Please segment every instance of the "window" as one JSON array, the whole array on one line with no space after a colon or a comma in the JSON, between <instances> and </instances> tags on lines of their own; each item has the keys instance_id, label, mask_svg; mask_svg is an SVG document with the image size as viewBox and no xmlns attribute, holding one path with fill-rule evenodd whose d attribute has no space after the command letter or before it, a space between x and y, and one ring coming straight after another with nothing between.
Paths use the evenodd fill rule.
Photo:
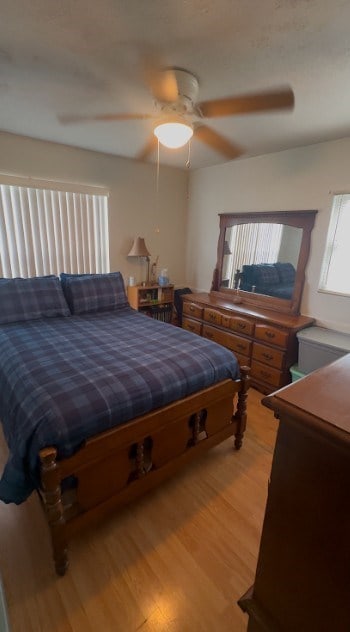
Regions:
<instances>
[{"instance_id":1,"label":"window","mask_svg":"<svg viewBox=\"0 0 350 632\"><path fill-rule=\"evenodd\" d=\"M21 186L17 184L0 184L0 276L9 277L26 277L57 274L61 272L80 273L109 272L108 213L107 195L53 189L36 186Z\"/></svg>"},{"instance_id":2,"label":"window","mask_svg":"<svg viewBox=\"0 0 350 632\"><path fill-rule=\"evenodd\" d=\"M350 295L350 277L349 273L350 259L349 241L350 227L350 194L340 194L334 196L333 204L324 257L322 267L319 290L339 294Z\"/></svg>"}]
</instances>

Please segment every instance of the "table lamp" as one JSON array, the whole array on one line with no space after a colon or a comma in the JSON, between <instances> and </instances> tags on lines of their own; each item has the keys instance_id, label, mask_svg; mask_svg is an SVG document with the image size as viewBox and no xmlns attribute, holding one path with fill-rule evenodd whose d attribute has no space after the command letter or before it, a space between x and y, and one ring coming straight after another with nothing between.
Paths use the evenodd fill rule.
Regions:
<instances>
[{"instance_id":1,"label":"table lamp","mask_svg":"<svg viewBox=\"0 0 350 632\"><path fill-rule=\"evenodd\" d=\"M135 257L142 258L146 259L147 263L147 277L146 284L149 284L150 280L149 278L150 258L150 254L145 244L144 238L136 237L134 241L131 249L127 256L130 257Z\"/></svg>"}]
</instances>

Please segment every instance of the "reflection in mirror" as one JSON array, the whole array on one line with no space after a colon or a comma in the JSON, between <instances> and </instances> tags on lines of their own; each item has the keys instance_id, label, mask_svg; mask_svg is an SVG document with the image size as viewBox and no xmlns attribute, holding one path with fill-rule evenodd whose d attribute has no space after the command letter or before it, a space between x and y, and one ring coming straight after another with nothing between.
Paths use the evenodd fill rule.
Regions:
<instances>
[{"instance_id":1,"label":"reflection in mirror","mask_svg":"<svg viewBox=\"0 0 350 632\"><path fill-rule=\"evenodd\" d=\"M286 299L291 299L293 295L295 279L303 233L303 229L284 224L263 222L259 223L255 222L230 226L225 229L225 237L223 253L222 277L221 286L227 288L246 291Z\"/></svg>"},{"instance_id":2,"label":"reflection in mirror","mask_svg":"<svg viewBox=\"0 0 350 632\"><path fill-rule=\"evenodd\" d=\"M211 291L214 297L229 302L242 303L256 307L276 310L290 314L298 314L305 277L305 268L309 257L311 232L314 225L316 210L227 213L220 213L220 232L218 241L217 262L214 270Z\"/></svg>"}]
</instances>

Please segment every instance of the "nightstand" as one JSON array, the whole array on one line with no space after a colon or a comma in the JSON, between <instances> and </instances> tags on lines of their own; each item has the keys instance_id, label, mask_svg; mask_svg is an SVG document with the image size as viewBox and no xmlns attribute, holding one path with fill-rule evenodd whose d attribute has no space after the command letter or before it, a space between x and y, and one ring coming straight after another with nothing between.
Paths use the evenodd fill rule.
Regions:
<instances>
[{"instance_id":1,"label":"nightstand","mask_svg":"<svg viewBox=\"0 0 350 632\"><path fill-rule=\"evenodd\" d=\"M128 286L127 291L128 299L131 307L157 320L169 323L172 321L174 300L174 286L170 284L165 286L155 285L146 285Z\"/></svg>"}]
</instances>

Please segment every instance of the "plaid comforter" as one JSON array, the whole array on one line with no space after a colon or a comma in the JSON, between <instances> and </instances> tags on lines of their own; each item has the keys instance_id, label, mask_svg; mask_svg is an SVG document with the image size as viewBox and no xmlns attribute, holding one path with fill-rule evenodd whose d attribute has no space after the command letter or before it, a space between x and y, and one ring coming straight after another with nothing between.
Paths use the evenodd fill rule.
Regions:
<instances>
[{"instance_id":1,"label":"plaid comforter","mask_svg":"<svg viewBox=\"0 0 350 632\"><path fill-rule=\"evenodd\" d=\"M174 326L155 321L129 308L112 312L57 318L49 318L0 326L0 416L10 453L0 483L0 497L3 501L19 503L25 500L38 484L38 451L45 446L56 446L60 457L69 456L89 437L188 395L226 378L238 379L239 373L238 364L232 352L212 342Z\"/></svg>"}]
</instances>

